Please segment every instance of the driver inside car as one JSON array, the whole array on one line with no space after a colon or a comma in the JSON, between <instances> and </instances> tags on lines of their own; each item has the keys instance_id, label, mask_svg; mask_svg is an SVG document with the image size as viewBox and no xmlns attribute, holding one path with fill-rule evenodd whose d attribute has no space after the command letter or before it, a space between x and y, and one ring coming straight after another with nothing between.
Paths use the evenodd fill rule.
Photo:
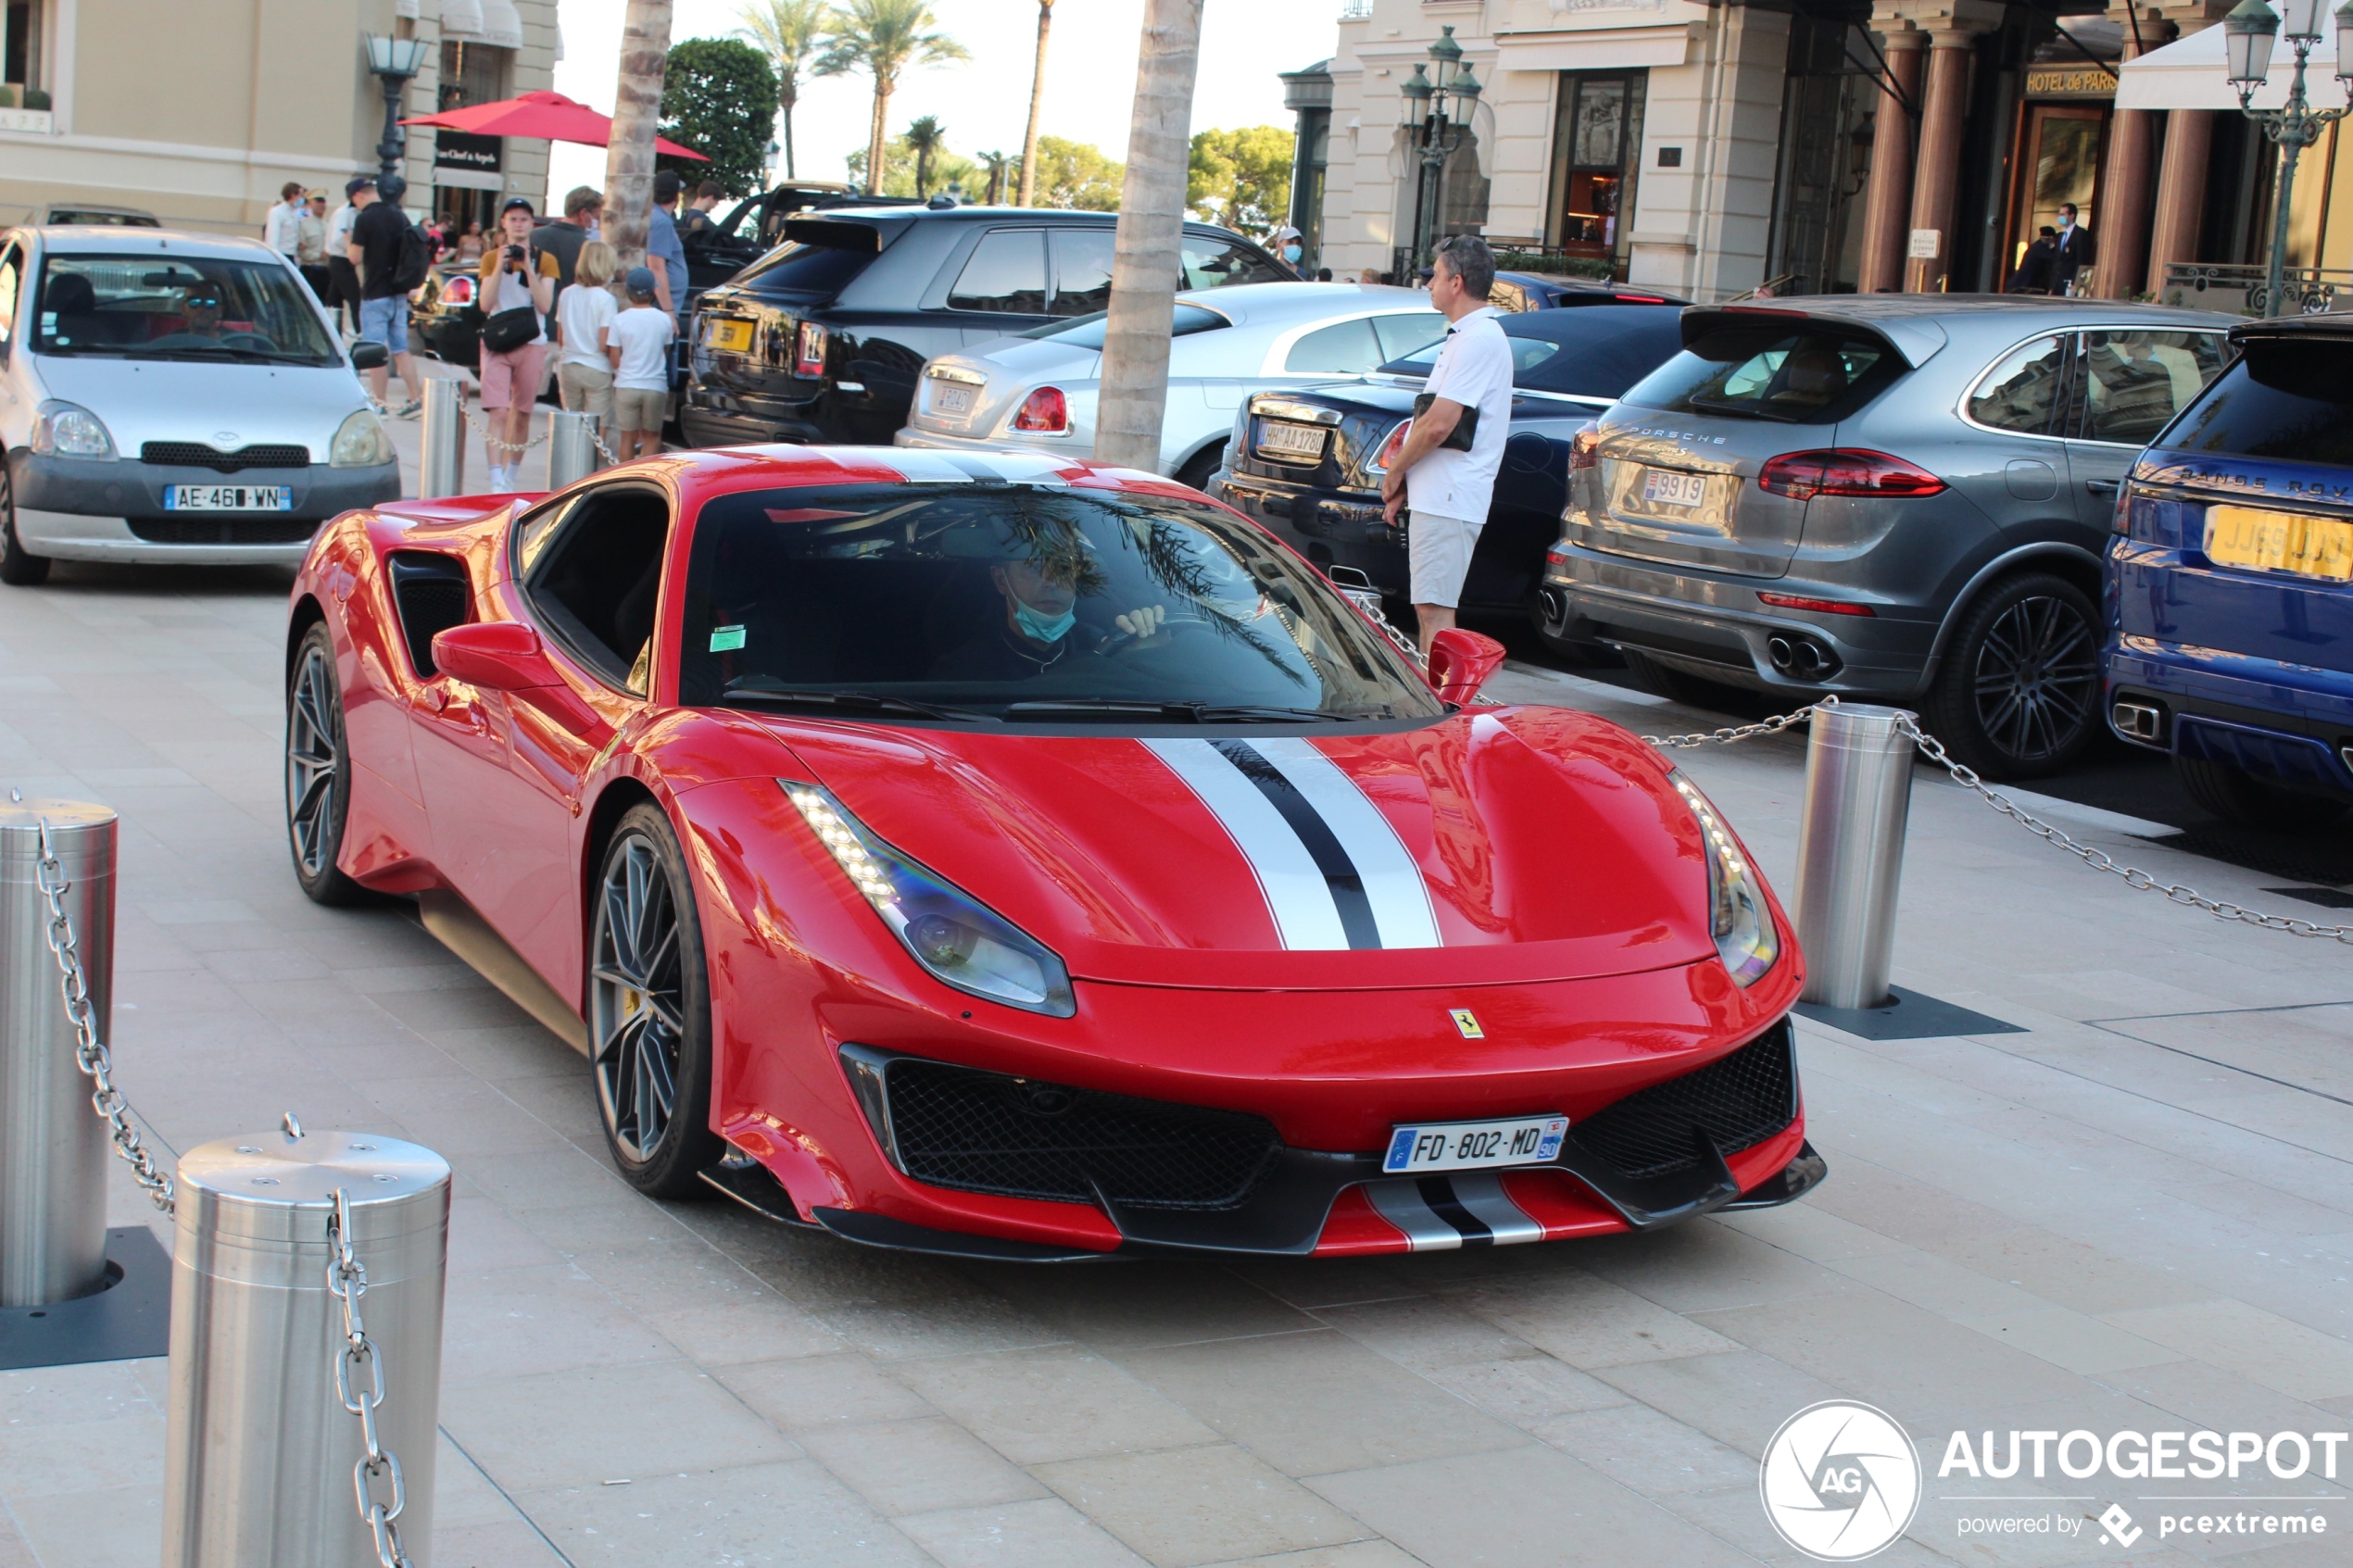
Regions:
<instances>
[{"instance_id":1,"label":"driver inside car","mask_svg":"<svg viewBox=\"0 0 2353 1568\"><path fill-rule=\"evenodd\" d=\"M218 289L207 282L189 286L182 297L182 322L176 330L157 341L157 345L168 345L176 341L189 339L215 342L221 338L223 305Z\"/></svg>"},{"instance_id":2,"label":"driver inside car","mask_svg":"<svg viewBox=\"0 0 2353 1568\"><path fill-rule=\"evenodd\" d=\"M1111 633L1081 623L1076 607L1082 594L1101 590L1103 575L1083 536L1075 534L1032 551L1026 557L991 565L988 579L1001 603L992 613L990 629L947 654L935 666L934 674L986 681L1025 680L1043 673L1074 653L1097 656L1125 648L1157 646L1168 613L1164 604L1138 606L1114 615Z\"/></svg>"}]
</instances>

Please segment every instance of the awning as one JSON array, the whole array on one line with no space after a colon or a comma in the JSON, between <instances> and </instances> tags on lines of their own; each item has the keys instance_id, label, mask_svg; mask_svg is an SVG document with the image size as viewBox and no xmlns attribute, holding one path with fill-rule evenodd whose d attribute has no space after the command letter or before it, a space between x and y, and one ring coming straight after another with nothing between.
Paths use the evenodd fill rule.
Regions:
<instances>
[{"instance_id":1,"label":"awning","mask_svg":"<svg viewBox=\"0 0 2353 1568\"><path fill-rule=\"evenodd\" d=\"M1681 66L1686 63L1692 33L1688 24L1621 28L1560 33L1498 36L1496 69L1549 72L1632 68Z\"/></svg>"},{"instance_id":2,"label":"awning","mask_svg":"<svg viewBox=\"0 0 2353 1568\"><path fill-rule=\"evenodd\" d=\"M2215 24L2121 65L2115 107L2120 110L2238 109L2238 95L2226 79L2225 30ZM2335 43L2333 30L2313 45L2307 63L2307 94L2317 107L2335 107L2343 102L2343 89L2334 82ZM2275 41L2268 80L2251 100L2256 107L2275 108L2284 105L2296 61L2293 50L2284 38Z\"/></svg>"},{"instance_id":3,"label":"awning","mask_svg":"<svg viewBox=\"0 0 2353 1568\"><path fill-rule=\"evenodd\" d=\"M440 19L443 36L469 43L520 49L522 44L522 22L512 0L445 0Z\"/></svg>"}]
</instances>

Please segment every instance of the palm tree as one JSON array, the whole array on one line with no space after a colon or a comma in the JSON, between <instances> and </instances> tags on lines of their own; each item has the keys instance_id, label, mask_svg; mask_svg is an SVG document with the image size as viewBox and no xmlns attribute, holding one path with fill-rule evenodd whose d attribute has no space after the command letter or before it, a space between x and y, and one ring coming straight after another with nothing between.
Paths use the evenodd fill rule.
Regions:
<instances>
[{"instance_id":1,"label":"palm tree","mask_svg":"<svg viewBox=\"0 0 2353 1568\"><path fill-rule=\"evenodd\" d=\"M1013 161L1010 156L1000 152L983 152L976 155L978 160L988 171L988 182L984 204L992 206L1000 204L1006 193L1007 176Z\"/></svg>"},{"instance_id":2,"label":"palm tree","mask_svg":"<svg viewBox=\"0 0 2353 1568\"><path fill-rule=\"evenodd\" d=\"M837 75L862 69L874 80L874 103L866 173L869 193L882 190L887 146L886 129L889 100L903 71L908 68L971 58L968 50L951 38L932 30L937 23L926 0L850 0L834 14L829 26L826 51L814 67L813 75Z\"/></svg>"},{"instance_id":3,"label":"palm tree","mask_svg":"<svg viewBox=\"0 0 2353 1568\"><path fill-rule=\"evenodd\" d=\"M1182 224L1189 170L1189 124L1197 69L1203 0L1147 0L1101 369L1095 457L1099 461L1152 471L1159 469L1176 288L1179 287Z\"/></svg>"},{"instance_id":4,"label":"palm tree","mask_svg":"<svg viewBox=\"0 0 2353 1568\"><path fill-rule=\"evenodd\" d=\"M1022 159L1018 206L1028 207L1034 204L1037 170L1037 157L1043 84L1053 0L1038 0L1039 11L1032 91Z\"/></svg>"},{"instance_id":5,"label":"palm tree","mask_svg":"<svg viewBox=\"0 0 2353 1568\"><path fill-rule=\"evenodd\" d=\"M627 0L617 81L616 106L609 143L603 238L615 248L624 270L642 264L650 222L654 149L672 24L672 0Z\"/></svg>"},{"instance_id":6,"label":"palm tree","mask_svg":"<svg viewBox=\"0 0 2353 1568\"><path fill-rule=\"evenodd\" d=\"M944 129L934 116L924 116L913 120L905 133L905 141L916 158L915 193L920 199L929 195L930 169L936 156L945 148Z\"/></svg>"},{"instance_id":7,"label":"palm tree","mask_svg":"<svg viewBox=\"0 0 2353 1568\"><path fill-rule=\"evenodd\" d=\"M739 14L743 25L737 33L768 55L778 79L783 149L786 178L796 177L792 118L802 76L824 44L833 15L828 0L749 0Z\"/></svg>"}]
</instances>

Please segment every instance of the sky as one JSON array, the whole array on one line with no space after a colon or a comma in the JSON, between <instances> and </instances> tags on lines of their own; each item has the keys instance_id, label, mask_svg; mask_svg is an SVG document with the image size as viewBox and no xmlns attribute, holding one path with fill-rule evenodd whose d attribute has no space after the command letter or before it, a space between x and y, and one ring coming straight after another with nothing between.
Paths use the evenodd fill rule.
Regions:
<instances>
[{"instance_id":1,"label":"sky","mask_svg":"<svg viewBox=\"0 0 2353 1568\"><path fill-rule=\"evenodd\" d=\"M965 45L972 60L905 73L891 102L890 132L926 113L942 120L950 150L966 157L986 149L1019 156L1026 122L1038 13L1034 0L933 0L938 29ZM1290 125L1277 72L1299 69L1330 56L1336 44L1336 0L1206 0L1193 130ZM1040 132L1096 144L1114 158L1125 158L1144 0L1056 0ZM798 173L804 178L845 181L844 157L866 146L872 100L870 79L853 74L806 86L794 118ZM610 114L624 0L559 0L566 58L555 67L555 90ZM743 0L674 0L673 41L734 35ZM604 150L559 144L552 149L551 194L583 184L603 186Z\"/></svg>"}]
</instances>

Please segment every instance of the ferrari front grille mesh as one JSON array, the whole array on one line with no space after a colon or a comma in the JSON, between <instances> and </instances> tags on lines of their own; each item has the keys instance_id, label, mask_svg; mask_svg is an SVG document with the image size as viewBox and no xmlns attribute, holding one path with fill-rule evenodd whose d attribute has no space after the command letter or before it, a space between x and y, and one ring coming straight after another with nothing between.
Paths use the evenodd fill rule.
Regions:
<instances>
[{"instance_id":1,"label":"ferrari front grille mesh","mask_svg":"<svg viewBox=\"0 0 2353 1568\"><path fill-rule=\"evenodd\" d=\"M902 1057L890 1062L886 1078L891 1132L903 1170L919 1181L944 1187L1013 1197L1092 1202L1099 1194L1115 1203L1148 1208L1217 1210L1244 1203L1279 1142L1272 1123L1253 1115L1125 1097Z\"/></svg>"},{"instance_id":2,"label":"ferrari front grille mesh","mask_svg":"<svg viewBox=\"0 0 2353 1568\"><path fill-rule=\"evenodd\" d=\"M1720 1153L1728 1157L1788 1127L1797 1111L1792 1032L1786 1019L1758 1039L1698 1070L1638 1091L1574 1126L1569 1136L1632 1179L1662 1176L1692 1169L1700 1160L1692 1129L1704 1128Z\"/></svg>"}]
</instances>

